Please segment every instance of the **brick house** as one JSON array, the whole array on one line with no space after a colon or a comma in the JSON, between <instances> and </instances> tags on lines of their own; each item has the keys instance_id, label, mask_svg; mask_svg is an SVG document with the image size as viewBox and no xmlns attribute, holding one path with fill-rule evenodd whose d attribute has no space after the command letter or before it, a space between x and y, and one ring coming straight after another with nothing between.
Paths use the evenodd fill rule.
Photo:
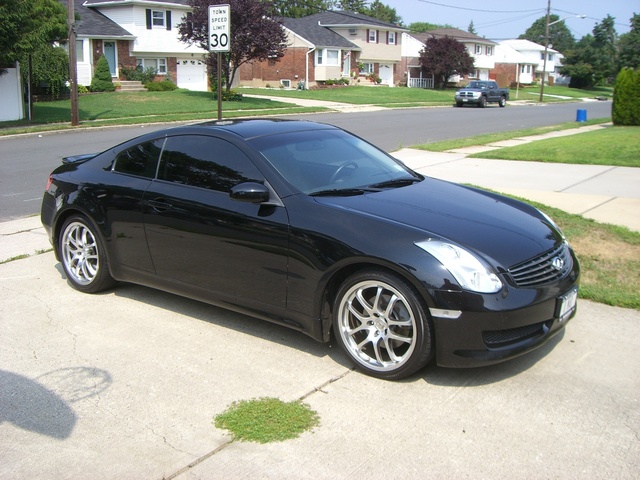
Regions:
<instances>
[{"instance_id":1,"label":"brick house","mask_svg":"<svg viewBox=\"0 0 640 480\"><path fill-rule=\"evenodd\" d=\"M207 67L203 57L207 52L194 45L190 46L179 41L177 26L190 8L187 0L77 0L75 6L77 33L76 48L79 85L90 85L96 63L99 57L104 55L108 61L112 77L118 80L121 68L152 67L157 71L159 76L169 76L179 87L193 90L204 91L208 89ZM67 0L60 0L66 7Z\"/></svg>"},{"instance_id":2,"label":"brick house","mask_svg":"<svg viewBox=\"0 0 640 480\"><path fill-rule=\"evenodd\" d=\"M264 86L295 86L302 81L309 87L332 80L349 79L352 83L363 82L371 83L370 78L379 77L380 83L391 86L397 85L402 79L402 73L399 68L401 59L401 35L406 29L357 13L344 11L340 12L325 12L301 18L281 18L287 37L287 48L284 56L277 61L273 60L247 63L240 67L239 85Z\"/></svg>"}]
</instances>

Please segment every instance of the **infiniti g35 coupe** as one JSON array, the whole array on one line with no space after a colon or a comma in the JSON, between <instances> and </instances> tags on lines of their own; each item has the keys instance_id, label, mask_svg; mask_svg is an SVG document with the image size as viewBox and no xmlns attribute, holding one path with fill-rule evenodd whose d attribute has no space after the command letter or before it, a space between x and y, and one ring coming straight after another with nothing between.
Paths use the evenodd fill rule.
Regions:
<instances>
[{"instance_id":1,"label":"infiniti g35 coupe","mask_svg":"<svg viewBox=\"0 0 640 480\"><path fill-rule=\"evenodd\" d=\"M562 233L549 217L529 205L482 190L425 177L360 138L333 126L310 122L278 120L236 120L170 128L138 137L100 153L66 157L50 176L43 199L41 218L71 286L89 294L110 288L118 281L137 283L228 308L296 329L326 343L332 334L356 366L368 375L397 380L415 373L435 358L437 365L454 367L486 365L511 358L543 345L575 315L580 265Z\"/></svg>"}]
</instances>

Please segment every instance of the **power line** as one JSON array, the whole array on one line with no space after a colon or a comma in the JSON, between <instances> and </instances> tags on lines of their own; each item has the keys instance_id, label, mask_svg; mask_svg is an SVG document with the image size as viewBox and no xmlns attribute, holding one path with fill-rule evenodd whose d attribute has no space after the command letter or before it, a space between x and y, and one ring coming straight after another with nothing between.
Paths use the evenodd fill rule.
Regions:
<instances>
[{"instance_id":1,"label":"power line","mask_svg":"<svg viewBox=\"0 0 640 480\"><path fill-rule=\"evenodd\" d=\"M512 11L498 10L476 9L472 8L462 7L435 2L426 0L417 0L421 2L434 5L449 8L461 10L478 12L489 13L523 13L540 12L540 9L530 10L522 10Z\"/></svg>"}]
</instances>

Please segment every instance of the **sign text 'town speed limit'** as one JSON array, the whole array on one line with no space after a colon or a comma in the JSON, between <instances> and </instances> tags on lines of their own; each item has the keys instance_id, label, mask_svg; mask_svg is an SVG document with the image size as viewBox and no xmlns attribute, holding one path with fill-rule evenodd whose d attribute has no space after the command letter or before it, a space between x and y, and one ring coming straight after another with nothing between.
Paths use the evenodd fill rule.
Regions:
<instances>
[{"instance_id":1,"label":"sign text 'town speed limit'","mask_svg":"<svg viewBox=\"0 0 640 480\"><path fill-rule=\"evenodd\" d=\"M213 5L208 8L209 32L209 48L210 52L228 52L230 49L230 5Z\"/></svg>"}]
</instances>

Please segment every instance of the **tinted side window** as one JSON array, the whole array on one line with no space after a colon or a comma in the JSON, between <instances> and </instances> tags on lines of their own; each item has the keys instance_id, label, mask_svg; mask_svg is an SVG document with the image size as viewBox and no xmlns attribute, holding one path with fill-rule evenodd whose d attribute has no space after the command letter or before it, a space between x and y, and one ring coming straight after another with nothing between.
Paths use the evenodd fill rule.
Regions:
<instances>
[{"instance_id":1,"label":"tinted side window","mask_svg":"<svg viewBox=\"0 0 640 480\"><path fill-rule=\"evenodd\" d=\"M184 135L168 138L164 147L158 178L176 183L226 192L236 185L248 181L262 182L263 178L259 171L247 156L234 145L224 140L212 137L197 135Z\"/></svg>"},{"instance_id":2,"label":"tinted side window","mask_svg":"<svg viewBox=\"0 0 640 480\"><path fill-rule=\"evenodd\" d=\"M115 162L114 171L149 178L154 178L156 173L159 157L164 139L158 139L131 147L119 153L116 158Z\"/></svg>"}]
</instances>

